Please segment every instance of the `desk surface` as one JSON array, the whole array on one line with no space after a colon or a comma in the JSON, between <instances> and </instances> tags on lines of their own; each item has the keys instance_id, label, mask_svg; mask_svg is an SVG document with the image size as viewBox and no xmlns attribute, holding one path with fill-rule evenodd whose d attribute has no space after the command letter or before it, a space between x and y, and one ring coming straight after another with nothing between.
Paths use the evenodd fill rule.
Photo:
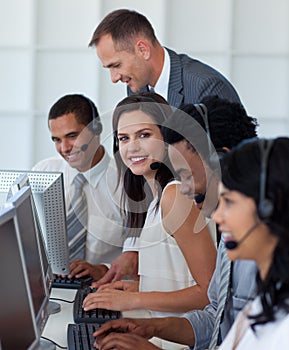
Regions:
<instances>
[{"instance_id":1,"label":"desk surface","mask_svg":"<svg viewBox=\"0 0 289 350\"><path fill-rule=\"evenodd\" d=\"M69 303L62 301L51 300L60 304L61 308L60 312L50 315L47 322L42 335L47 338L52 340L61 346L67 346L67 326L69 323L73 323L73 303ZM65 289L53 288L51 294L51 298L56 298L63 299L69 301L73 301L75 296L76 290L69 289ZM60 349L58 346L56 349Z\"/></svg>"}]
</instances>

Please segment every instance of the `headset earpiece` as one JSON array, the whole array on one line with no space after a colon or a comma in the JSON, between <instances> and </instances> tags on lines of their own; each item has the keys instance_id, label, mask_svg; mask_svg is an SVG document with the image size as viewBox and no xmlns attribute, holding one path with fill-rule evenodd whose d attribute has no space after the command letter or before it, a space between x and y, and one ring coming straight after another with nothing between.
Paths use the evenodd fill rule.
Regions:
<instances>
[{"instance_id":1,"label":"headset earpiece","mask_svg":"<svg viewBox=\"0 0 289 350\"><path fill-rule=\"evenodd\" d=\"M216 169L219 165L220 159L224 155L225 151L221 149L215 150L213 150L210 132L208 117L208 111L206 106L202 103L198 104L194 104L195 107L199 113L203 120L207 137L208 150L209 154L209 164L212 170Z\"/></svg>"},{"instance_id":2,"label":"headset earpiece","mask_svg":"<svg viewBox=\"0 0 289 350\"><path fill-rule=\"evenodd\" d=\"M85 98L88 102L90 106L92 114L92 120L89 126L92 132L96 135L98 135L102 133L103 127L99 117L98 112L95 106L92 101L88 98L84 96Z\"/></svg>"},{"instance_id":3,"label":"headset earpiece","mask_svg":"<svg viewBox=\"0 0 289 350\"><path fill-rule=\"evenodd\" d=\"M259 216L262 220L265 219L269 218L272 215L274 208L272 201L269 201L271 200L265 198L259 203L258 210Z\"/></svg>"},{"instance_id":4,"label":"headset earpiece","mask_svg":"<svg viewBox=\"0 0 289 350\"><path fill-rule=\"evenodd\" d=\"M216 151L211 154L209 158L209 163L212 170L217 169L220 163L220 161L226 152L226 151L220 148L221 149L216 149Z\"/></svg>"},{"instance_id":5,"label":"headset earpiece","mask_svg":"<svg viewBox=\"0 0 289 350\"><path fill-rule=\"evenodd\" d=\"M117 148L119 148L119 140L115 134L114 136L114 146Z\"/></svg>"},{"instance_id":6,"label":"headset earpiece","mask_svg":"<svg viewBox=\"0 0 289 350\"><path fill-rule=\"evenodd\" d=\"M274 141L275 140L270 140L262 139L259 141L260 155L260 195L258 207L258 214L261 220L268 219L273 213L274 207L273 203L270 199L266 198L266 190L267 174L268 162L269 154L273 145Z\"/></svg>"},{"instance_id":7,"label":"headset earpiece","mask_svg":"<svg viewBox=\"0 0 289 350\"><path fill-rule=\"evenodd\" d=\"M92 124L92 131L93 131L95 135L100 135L103 129L102 122L101 124L100 120L98 120L99 118L95 118L97 119L93 119Z\"/></svg>"}]
</instances>

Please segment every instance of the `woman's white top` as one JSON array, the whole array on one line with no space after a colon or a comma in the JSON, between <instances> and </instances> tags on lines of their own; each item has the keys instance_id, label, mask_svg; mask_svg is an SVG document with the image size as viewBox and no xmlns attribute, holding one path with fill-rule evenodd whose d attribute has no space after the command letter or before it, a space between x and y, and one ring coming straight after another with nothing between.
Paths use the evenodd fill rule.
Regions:
<instances>
[{"instance_id":1,"label":"woman's white top","mask_svg":"<svg viewBox=\"0 0 289 350\"><path fill-rule=\"evenodd\" d=\"M155 210L157 199L154 199L149 207L146 220L139 241L139 272L140 278L139 291L173 291L185 288L194 285L195 282L191 274L185 259L176 241L165 229L162 223L162 215L160 206ZM173 315L180 315L174 313L152 312L152 317L159 317ZM163 193L167 187L178 182L173 181L166 186Z\"/></svg>"},{"instance_id":2,"label":"woman's white top","mask_svg":"<svg viewBox=\"0 0 289 350\"><path fill-rule=\"evenodd\" d=\"M289 315L284 312L279 310L276 314L276 320L265 324L256 326L254 332L250 325L252 321L248 319L247 315L253 315L258 313L262 308L259 297L258 297L250 304L239 314L230 331L219 348L219 350L232 350L236 349L241 350L246 350L250 349L259 350L264 350L289 349Z\"/></svg>"}]
</instances>

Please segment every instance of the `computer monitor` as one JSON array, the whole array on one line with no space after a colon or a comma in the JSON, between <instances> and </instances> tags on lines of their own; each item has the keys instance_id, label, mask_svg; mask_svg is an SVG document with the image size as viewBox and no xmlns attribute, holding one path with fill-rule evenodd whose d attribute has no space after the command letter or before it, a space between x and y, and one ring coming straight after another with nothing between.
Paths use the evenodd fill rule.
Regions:
<instances>
[{"instance_id":1,"label":"computer monitor","mask_svg":"<svg viewBox=\"0 0 289 350\"><path fill-rule=\"evenodd\" d=\"M28 274L28 278L32 297L38 334L41 335L49 315L48 310L49 296L46 289L43 272L42 263L41 251L39 242L37 229L34 217L32 195L31 188L25 186L9 198L7 202L12 204L16 210L16 221L22 246Z\"/></svg>"},{"instance_id":2,"label":"computer monitor","mask_svg":"<svg viewBox=\"0 0 289 350\"><path fill-rule=\"evenodd\" d=\"M45 283L46 293L48 295L50 295L53 279L54 278L51 267L49 262L45 245L44 238L38 216L33 196L31 196L32 205L33 211L33 216L35 221L36 229L37 236L36 236L40 249L41 265ZM7 199L9 201L11 197L17 193L21 189L26 186L30 187L29 179L27 174L21 174L13 183L10 188L8 192ZM18 218L21 220L21 217Z\"/></svg>"},{"instance_id":3,"label":"computer monitor","mask_svg":"<svg viewBox=\"0 0 289 350\"><path fill-rule=\"evenodd\" d=\"M50 265L53 273L56 274L69 274L69 257L67 237L66 226L66 215L64 195L63 174L58 172L46 172L15 170L0 170L0 198L2 202L5 196L5 201L10 188L18 177L22 174L27 174L29 179L40 223L44 238Z\"/></svg>"},{"instance_id":4,"label":"computer monitor","mask_svg":"<svg viewBox=\"0 0 289 350\"><path fill-rule=\"evenodd\" d=\"M39 337L34 316L34 310L25 261L16 218L16 210L12 205L8 208L0 209L0 272L2 280L0 287L0 335L2 350L33 350L38 349L39 343Z\"/></svg>"}]
</instances>

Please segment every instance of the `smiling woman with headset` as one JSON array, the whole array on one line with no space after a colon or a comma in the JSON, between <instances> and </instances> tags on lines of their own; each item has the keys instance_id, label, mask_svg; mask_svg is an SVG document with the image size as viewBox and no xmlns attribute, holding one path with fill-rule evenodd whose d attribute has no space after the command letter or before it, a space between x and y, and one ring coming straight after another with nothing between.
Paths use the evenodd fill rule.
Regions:
<instances>
[{"instance_id":1,"label":"smiling woman with headset","mask_svg":"<svg viewBox=\"0 0 289 350\"><path fill-rule=\"evenodd\" d=\"M220 200L218 208L212 217L218 224L225 238L228 257L232 260L241 259L255 260L259 270L257 275L258 297L240 313L231 330L219 349L263 349L289 348L289 339L288 335L289 323L289 275L288 271L289 261L289 165L288 161L289 147L289 138L284 138L252 140L243 143L231 152L225 155L221 162L222 168L222 182L220 186Z\"/></svg>"},{"instance_id":2,"label":"smiling woman with headset","mask_svg":"<svg viewBox=\"0 0 289 350\"><path fill-rule=\"evenodd\" d=\"M120 281L100 287L96 293L91 293L84 301L85 310L90 310L97 307L107 308L121 311L139 309L149 310L148 314L160 317L171 315L178 315L195 308L201 309L208 303L207 294L207 288L215 266L216 250L205 221L196 205L179 192L179 182L172 181L171 165L168 158L167 149L161 133L161 126L171 113L171 109L165 100L159 95L151 93L145 93L127 97L119 103L113 114L113 127L115 132L114 153L119 169L120 182L123 186L123 195L127 218L127 228L130 235L138 238L136 249L138 249L139 281L133 283L129 281ZM187 346L165 343L166 348L184 348ZM202 223L201 228L197 228L197 218Z\"/></svg>"}]
</instances>

